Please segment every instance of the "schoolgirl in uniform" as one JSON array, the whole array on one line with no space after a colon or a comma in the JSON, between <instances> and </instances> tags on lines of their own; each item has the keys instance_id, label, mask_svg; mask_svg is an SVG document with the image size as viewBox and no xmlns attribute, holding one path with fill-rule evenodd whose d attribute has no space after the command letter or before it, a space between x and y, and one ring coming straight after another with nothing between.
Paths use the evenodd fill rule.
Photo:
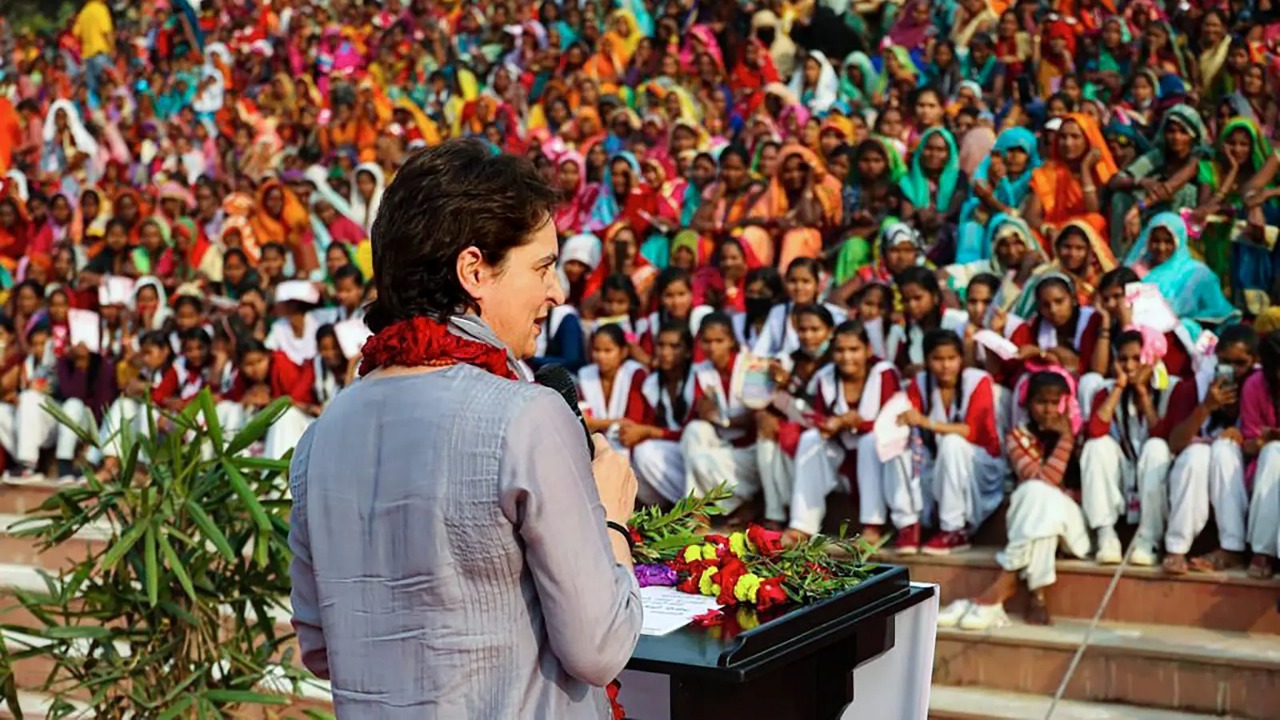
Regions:
<instances>
[{"instance_id":1,"label":"schoolgirl in uniform","mask_svg":"<svg viewBox=\"0 0 1280 720\"><path fill-rule=\"evenodd\" d=\"M1250 576L1259 579L1268 579L1274 576L1276 556L1280 554L1280 332L1273 332L1261 340L1259 354L1261 367L1241 385L1240 425L1245 455L1257 458L1252 469L1253 483L1248 522L1248 542L1254 556L1248 572Z\"/></svg>"},{"instance_id":2,"label":"schoolgirl in uniform","mask_svg":"<svg viewBox=\"0 0 1280 720\"><path fill-rule=\"evenodd\" d=\"M893 309L893 289L889 286L875 282L871 282L858 291L851 300L852 313L850 317L856 317L863 325L868 337L873 356L879 360L895 360L888 352L889 339L893 331L892 317Z\"/></svg>"},{"instance_id":3,"label":"schoolgirl in uniform","mask_svg":"<svg viewBox=\"0 0 1280 720\"><path fill-rule=\"evenodd\" d=\"M307 409L312 416L318 417L333 398L353 380L357 365L345 356L332 324L321 325L316 334L317 354L312 363L314 382L313 392L315 401L314 405Z\"/></svg>"},{"instance_id":4,"label":"schoolgirl in uniform","mask_svg":"<svg viewBox=\"0 0 1280 720\"><path fill-rule=\"evenodd\" d=\"M920 547L918 523L899 529L899 551L910 553L916 547L925 554L942 555L970 548L970 536L1002 502L1007 465L1001 455L1001 446L996 423L992 377L983 370L963 367L963 341L951 330L937 329L927 332L922 343L925 360L924 369L917 373L907 391L913 407L901 416L900 422L919 431L909 450L914 455L917 480L937 508L940 532ZM891 508L905 519L920 511L913 508Z\"/></svg>"},{"instance_id":5,"label":"schoolgirl in uniform","mask_svg":"<svg viewBox=\"0 0 1280 720\"><path fill-rule=\"evenodd\" d=\"M721 508L727 513L734 513L759 492L759 474L756 460L754 414L743 402L743 391L749 360L735 337L730 319L717 311L705 317L697 337L706 359L694 366L694 418L684 430L681 441L685 462L687 493L701 495L721 484L727 484L734 496L723 503Z\"/></svg>"},{"instance_id":6,"label":"schoolgirl in uniform","mask_svg":"<svg viewBox=\"0 0 1280 720\"><path fill-rule=\"evenodd\" d=\"M585 422L590 432L606 434L616 448L625 449L617 436L617 424L624 419L634 422L644 421L645 404L641 390L646 374L644 365L629 358L629 344L619 325L606 325L599 328L592 337L591 349L592 363L582 368L578 374L580 404Z\"/></svg>"},{"instance_id":7,"label":"schoolgirl in uniform","mask_svg":"<svg viewBox=\"0 0 1280 720\"><path fill-rule=\"evenodd\" d=\"M906 376L910 377L919 372L925 362L924 337L928 332L938 329L946 329L956 333L962 333L969 316L963 311L944 307L940 285L934 272L924 267L910 267L898 275L897 281L903 304L906 326L894 326L887 341L886 351L889 357Z\"/></svg>"},{"instance_id":8,"label":"schoolgirl in uniform","mask_svg":"<svg viewBox=\"0 0 1280 720\"><path fill-rule=\"evenodd\" d=\"M811 258L796 258L788 266L785 277L786 301L776 305L771 309L759 336L751 347L755 356L772 358L796 350L799 344L792 319L795 308L804 305L820 303L821 268L818 262ZM824 303L837 324L846 318L847 312L836 304Z\"/></svg>"},{"instance_id":9,"label":"schoolgirl in uniform","mask_svg":"<svg viewBox=\"0 0 1280 720\"><path fill-rule=\"evenodd\" d=\"M709 306L694 304L693 284L691 275L687 270L676 267L668 267L657 276L651 297L656 301L659 308L647 316L644 323L644 329L639 338L638 348L633 350L632 359L646 366L650 366L655 343L655 337L660 328L673 321L683 321L688 325L692 333L696 334L703 318L714 310Z\"/></svg>"},{"instance_id":10,"label":"schoolgirl in uniform","mask_svg":"<svg viewBox=\"0 0 1280 720\"><path fill-rule=\"evenodd\" d=\"M771 309L786 298L781 275L774 268L767 266L748 270L744 283L744 312L730 314L739 343L746 347L753 347L763 332Z\"/></svg>"},{"instance_id":11,"label":"schoolgirl in uniform","mask_svg":"<svg viewBox=\"0 0 1280 720\"><path fill-rule=\"evenodd\" d=\"M618 434L620 442L631 451L631 458L639 483L637 497L644 504L674 503L686 494L685 464L680 442L681 435L693 409L696 383L693 377L693 338L686 324L677 321L660 329L655 341L654 368L644 379L641 390L646 406L645 418L641 423L621 422Z\"/></svg>"},{"instance_id":12,"label":"schoolgirl in uniform","mask_svg":"<svg viewBox=\"0 0 1280 720\"><path fill-rule=\"evenodd\" d=\"M234 403L227 409L234 409L236 417L228 418L228 426L243 427L244 419L260 411L278 397L287 397L294 403L273 424L264 439L262 449L264 456L278 459L295 446L313 419L302 408L315 404L313 367L310 362L298 367L283 351L271 351L261 341L245 340L240 344L237 376L226 398Z\"/></svg>"},{"instance_id":13,"label":"schoolgirl in uniform","mask_svg":"<svg viewBox=\"0 0 1280 720\"><path fill-rule=\"evenodd\" d=\"M966 366L985 370L993 376L997 415L997 424L1002 436L1010 429L1025 421L1025 417L1015 418L1014 390L1023 364L1015 358L1006 360L989 351L974 339L979 330L991 330L1020 348L1032 343L1031 326L1015 315L1004 311L994 304L1001 285L1001 279L992 274L980 273L970 280L966 293L966 311L969 319L964 332Z\"/></svg>"},{"instance_id":14,"label":"schoolgirl in uniform","mask_svg":"<svg viewBox=\"0 0 1280 720\"><path fill-rule=\"evenodd\" d=\"M104 478L110 477L117 470L125 432L143 433L149 432L150 422L142 413L142 409L167 374L173 362L173 354L167 334L161 331L150 331L141 336L137 359L139 366L137 374L127 382L121 393L105 413L100 433L100 444L102 456L99 477Z\"/></svg>"},{"instance_id":15,"label":"schoolgirl in uniform","mask_svg":"<svg viewBox=\"0 0 1280 720\"><path fill-rule=\"evenodd\" d=\"M892 364L876 358L864 323L852 319L837 326L832 337L831 362L818 371L809 384L809 395L814 398L819 420L817 426L801 433L795 461L795 483L790 499L789 526L786 535L789 542L801 541L820 531L825 513L827 496L839 488L850 489L850 477L856 474L862 535L869 543L879 542L888 518L888 507L912 507L911 498L902 498L891 504L885 498L907 492L908 465L904 462L881 463L876 452L873 425L885 403L899 391L899 377ZM893 521L905 526L917 522L914 517L900 517L895 514Z\"/></svg>"}]
</instances>

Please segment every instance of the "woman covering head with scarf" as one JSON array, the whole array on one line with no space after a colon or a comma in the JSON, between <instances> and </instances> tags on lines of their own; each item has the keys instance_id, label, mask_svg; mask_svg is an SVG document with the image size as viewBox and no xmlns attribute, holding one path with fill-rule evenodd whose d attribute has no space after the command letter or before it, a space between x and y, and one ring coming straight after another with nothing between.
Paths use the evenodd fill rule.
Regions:
<instances>
[{"instance_id":1,"label":"woman covering head with scarf","mask_svg":"<svg viewBox=\"0 0 1280 720\"><path fill-rule=\"evenodd\" d=\"M962 299L971 280L981 274L993 275L1001 280L1001 284L992 300L997 307L1007 309L1017 297L1023 286L1036 269L1048 261L1048 257L1041 247L1030 227L1020 218L1011 215L997 214L988 222L984 244L991 248L991 257L960 264L949 265L945 269L948 287Z\"/></svg>"},{"instance_id":2,"label":"woman covering head with scarf","mask_svg":"<svg viewBox=\"0 0 1280 720\"><path fill-rule=\"evenodd\" d=\"M370 232L380 207L386 184L385 176L380 166L370 161L356 166L350 202L357 219L366 232Z\"/></svg>"},{"instance_id":3,"label":"woman covering head with scarf","mask_svg":"<svg viewBox=\"0 0 1280 720\"><path fill-rule=\"evenodd\" d=\"M1002 132L997 138L990 155L979 164L972 177L971 194L961 211L956 257L956 263L966 263L989 257L992 248L981 241L984 235L983 225L991 215L1019 212L1031 190L1031 180L1034 172L1041 164L1036 135L1025 128L1011 128Z\"/></svg>"},{"instance_id":4,"label":"woman covering head with scarf","mask_svg":"<svg viewBox=\"0 0 1280 720\"><path fill-rule=\"evenodd\" d=\"M66 100L56 100L49 106L43 127L43 146L40 169L44 173L61 178L62 190L78 197L81 188L93 185L101 174L98 165L99 145L84 125L79 112L71 102Z\"/></svg>"},{"instance_id":5,"label":"woman covering head with scarf","mask_svg":"<svg viewBox=\"0 0 1280 720\"><path fill-rule=\"evenodd\" d=\"M830 62L821 51L811 50L803 64L796 71L790 80L789 89L803 104L815 113L821 114L827 112L839 97L840 80Z\"/></svg>"},{"instance_id":6,"label":"woman covering head with scarf","mask_svg":"<svg viewBox=\"0 0 1280 720\"><path fill-rule=\"evenodd\" d=\"M1092 303L1099 282L1103 274L1115 268L1117 263L1109 245L1090 224L1080 221L1072 221L1063 226L1054 242L1054 259L1036 268L1031 281L1023 284L1028 288L1032 287L1036 278L1046 273L1057 273L1066 276L1071 282L1076 292L1077 302L1083 306ZM1017 299L1013 312L1028 317L1035 311L1035 293L1024 292Z\"/></svg>"},{"instance_id":7,"label":"woman covering head with scarf","mask_svg":"<svg viewBox=\"0 0 1280 720\"><path fill-rule=\"evenodd\" d=\"M598 194L585 227L588 232L600 232L618 223L625 224L639 236L646 237L651 228L659 226L666 229L678 215L676 209L653 189L643 182L643 173L639 162L631 152L623 152L614 156L606 166Z\"/></svg>"},{"instance_id":8,"label":"woman covering head with scarf","mask_svg":"<svg viewBox=\"0 0 1280 720\"><path fill-rule=\"evenodd\" d=\"M1201 258L1213 270L1238 306L1246 305L1247 296L1264 297L1270 292L1271 272L1270 251L1251 242L1234 242L1238 220L1246 219L1257 228L1267 224L1267 211L1274 213L1274 201L1250 209L1244 202L1244 192L1266 165L1274 150L1254 119L1237 117L1225 123L1219 135L1213 156L1200 161L1198 170L1199 200L1194 216L1204 221L1205 225L1198 239L1192 238L1192 254Z\"/></svg>"},{"instance_id":9,"label":"woman covering head with scarf","mask_svg":"<svg viewBox=\"0 0 1280 720\"><path fill-rule=\"evenodd\" d=\"M1093 116L1074 113L1066 116L1049 142L1050 149L1047 161L1032 173L1031 192L1027 197L1022 214L1032 228L1040 232L1043 242L1049 241L1066 222L1078 219L1086 221L1102 234L1106 232L1107 222L1102 212L1100 189L1117 173L1116 164Z\"/></svg>"},{"instance_id":10,"label":"woman covering head with scarf","mask_svg":"<svg viewBox=\"0 0 1280 720\"><path fill-rule=\"evenodd\" d=\"M588 182L585 158L577 151L567 151L556 159L557 176L563 199L555 209L554 218L557 230L563 236L577 235L590 219L590 214L599 192L598 184Z\"/></svg>"},{"instance_id":11,"label":"woman covering head with scarf","mask_svg":"<svg viewBox=\"0 0 1280 720\"><path fill-rule=\"evenodd\" d=\"M1110 243L1124 254L1146 220L1161 211L1196 207L1199 201L1199 187L1198 174L1200 158L1205 155L1204 144L1207 139L1207 132L1196 110L1186 105L1176 105L1166 112L1156 136L1156 146L1110 180L1108 186L1112 193L1110 223Z\"/></svg>"},{"instance_id":12,"label":"woman covering head with scarf","mask_svg":"<svg viewBox=\"0 0 1280 720\"><path fill-rule=\"evenodd\" d=\"M295 266L299 272L308 273L320 266L315 252L314 241L309 213L294 193L280 181L272 179L264 183L259 190L256 209L249 222L258 243L278 242L289 248L294 257Z\"/></svg>"},{"instance_id":13,"label":"woman covering head with scarf","mask_svg":"<svg viewBox=\"0 0 1280 720\"><path fill-rule=\"evenodd\" d=\"M873 106L877 104L878 97L877 88L879 84L879 76L869 56L862 51L854 51L844 58L839 79L839 97L855 108Z\"/></svg>"},{"instance_id":14,"label":"woman covering head with scarf","mask_svg":"<svg viewBox=\"0 0 1280 720\"><path fill-rule=\"evenodd\" d=\"M955 222L967 193L967 181L960 169L958 153L953 136L947 129L932 128L924 132L912 158L910 168L900 184L904 196L914 209L914 222L929 244L936 243L944 226Z\"/></svg>"},{"instance_id":15,"label":"woman covering head with scarf","mask_svg":"<svg viewBox=\"0 0 1280 720\"><path fill-rule=\"evenodd\" d=\"M763 264L786 268L793 259L800 257L816 258L821 252L825 234L840 226L842 211L839 180L829 176L815 154L800 145L787 145L780 152L775 172L768 187L755 203L743 229L742 237Z\"/></svg>"},{"instance_id":16,"label":"woman covering head with scarf","mask_svg":"<svg viewBox=\"0 0 1280 720\"><path fill-rule=\"evenodd\" d=\"M1208 267L1192 257L1189 246L1186 223L1179 214L1165 212L1152 218L1126 259L1125 264L1135 269L1144 283L1156 285L1179 318L1213 326L1232 324L1240 320L1240 312L1231 305L1224 296L1218 279Z\"/></svg>"}]
</instances>

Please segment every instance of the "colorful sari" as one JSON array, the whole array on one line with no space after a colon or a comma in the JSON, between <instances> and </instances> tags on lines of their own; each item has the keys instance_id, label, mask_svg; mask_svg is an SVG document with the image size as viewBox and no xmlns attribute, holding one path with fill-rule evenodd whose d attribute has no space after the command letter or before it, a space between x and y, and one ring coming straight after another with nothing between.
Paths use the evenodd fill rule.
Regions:
<instances>
[{"instance_id":1,"label":"colorful sari","mask_svg":"<svg viewBox=\"0 0 1280 720\"><path fill-rule=\"evenodd\" d=\"M1240 320L1240 312L1226 299L1216 275L1203 263L1194 259L1191 254L1186 223L1179 214L1167 212L1158 214L1145 227L1137 243L1126 258L1125 264L1138 272L1144 283L1156 286L1180 319L1204 324L1221 325L1232 324ZM1147 250L1150 234L1157 228L1163 228L1171 234L1176 245L1172 257L1154 266Z\"/></svg>"},{"instance_id":2,"label":"colorful sari","mask_svg":"<svg viewBox=\"0 0 1280 720\"><path fill-rule=\"evenodd\" d=\"M792 206L782 180L782 173L788 159L799 156L811 172L809 189L821 212L820 225L795 227L784 230L767 229L758 225L743 227L742 239L763 264L775 264L784 270L796 257L818 257L822 250L824 232L839 226L842 216L841 184L839 180L829 175L821 162L813 152L799 145L787 145L780 151L775 170L768 187L756 201L750 212L750 217L772 224L780 220L793 218L797 208Z\"/></svg>"},{"instance_id":3,"label":"colorful sari","mask_svg":"<svg viewBox=\"0 0 1280 720\"><path fill-rule=\"evenodd\" d=\"M1083 220L1091 225L1103 236L1107 236L1107 220L1101 213L1087 211L1081 182L1062 159L1057 136L1055 136L1047 162L1032 173L1031 189L1039 199L1042 211L1042 224L1056 228L1060 227L1073 220ZM1094 185L1100 189L1119 171L1094 117L1074 112L1066 116L1065 120L1075 122L1082 130L1091 149L1096 149L1102 155L1094 169Z\"/></svg>"},{"instance_id":4,"label":"colorful sari","mask_svg":"<svg viewBox=\"0 0 1280 720\"><path fill-rule=\"evenodd\" d=\"M1031 183L1034 171L1042 165L1036 135L1026 128L1016 127L1002 131L997 138L991 153L1003 157L1011 150L1019 149L1028 155L1028 163L1023 173L1016 177L1005 176L992 185L992 192L997 200L1015 210L1020 210L1031 189ZM990 245L982 242L984 235L983 227L990 213L971 189L977 181L989 182L990 160L988 156L978 166L970 184L970 197L961 209L956 259L956 263L965 263L989 257L991 250Z\"/></svg>"},{"instance_id":5,"label":"colorful sari","mask_svg":"<svg viewBox=\"0 0 1280 720\"><path fill-rule=\"evenodd\" d=\"M1219 161L1225 154L1224 146L1228 137L1238 130L1246 132L1250 139L1250 177L1265 165L1274 150L1254 118L1236 117L1223 126L1216 145L1216 156L1199 161L1198 181L1222 199L1219 215L1209 217L1199 237L1190 240L1192 254L1205 262L1220 280L1226 293L1239 306L1258 307L1258 301L1269 295L1272 276L1271 250L1247 242L1233 243L1242 202L1240 190L1246 179L1238 177L1230 192L1222 197L1222 184L1227 179Z\"/></svg>"}]
</instances>

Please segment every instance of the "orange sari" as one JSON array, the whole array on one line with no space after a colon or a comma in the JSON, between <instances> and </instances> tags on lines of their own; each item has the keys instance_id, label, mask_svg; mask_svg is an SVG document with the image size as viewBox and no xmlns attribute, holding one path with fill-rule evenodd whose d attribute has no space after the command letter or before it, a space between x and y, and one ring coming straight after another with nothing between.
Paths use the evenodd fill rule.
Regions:
<instances>
[{"instance_id":1,"label":"orange sari","mask_svg":"<svg viewBox=\"0 0 1280 720\"><path fill-rule=\"evenodd\" d=\"M793 211L781 177L787 159L798 155L812 171L811 190L822 211L821 226L803 226L775 232L756 225L744 227L741 237L763 265L773 264L776 256L777 266L784 271L791 261L799 257L817 258L822 250L823 230L840 225L843 210L840 181L827 173L824 165L815 153L800 145L787 145L780 152L774 173L766 190L756 200L748 214L748 218L775 221L788 217ZM779 251L775 254L775 234Z\"/></svg>"},{"instance_id":2,"label":"orange sari","mask_svg":"<svg viewBox=\"0 0 1280 720\"><path fill-rule=\"evenodd\" d=\"M1108 237L1108 224L1105 216L1099 212L1090 212L1086 210L1084 193L1081 182L1061 158L1058 138L1055 136L1047 161L1032 173L1031 188L1039 200L1042 208L1042 224L1058 228L1073 220L1086 222L1104 237ZM1089 115L1074 113L1065 117L1064 122L1074 122L1081 128L1091 149L1099 150L1101 157L1094 169L1094 186L1101 189L1118 171L1118 167L1107 145L1097 122Z\"/></svg>"}]
</instances>

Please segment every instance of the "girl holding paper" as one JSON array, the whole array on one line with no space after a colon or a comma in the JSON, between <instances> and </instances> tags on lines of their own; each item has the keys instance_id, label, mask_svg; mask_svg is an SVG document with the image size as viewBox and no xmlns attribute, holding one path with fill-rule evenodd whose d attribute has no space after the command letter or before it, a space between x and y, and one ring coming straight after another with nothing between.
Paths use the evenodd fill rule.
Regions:
<instances>
[{"instance_id":1,"label":"girl holding paper","mask_svg":"<svg viewBox=\"0 0 1280 720\"><path fill-rule=\"evenodd\" d=\"M622 444L631 449L631 457L639 485L637 499L646 504L674 503L686 494L684 459L680 443L681 434L693 408L696 384L693 375L693 339L687 325L677 321L664 327L658 332L655 343L654 369L643 381L640 388L646 404L646 415L641 423L620 422L618 437Z\"/></svg>"},{"instance_id":2,"label":"girl holding paper","mask_svg":"<svg viewBox=\"0 0 1280 720\"><path fill-rule=\"evenodd\" d=\"M786 508L791 499L795 469L794 460L800 435L806 426L803 416L814 411L814 397L808 391L813 376L829 362L831 334L834 325L830 312L822 305L806 305L795 308L793 319L800 345L796 351L781 356L770 363L769 374L776 388L772 406L755 412L758 437L756 449L764 497L766 521L780 526L787 521Z\"/></svg>"},{"instance_id":3,"label":"girl holding paper","mask_svg":"<svg viewBox=\"0 0 1280 720\"><path fill-rule=\"evenodd\" d=\"M914 489L888 498L892 510L905 526L898 528L899 552L943 555L970 548L970 536L1001 503L1007 465L1001 455L1001 445L997 429L992 377L983 370L963 367L964 343L955 332L939 328L926 333L922 344L926 363L907 388L912 407L901 415L899 422L916 429L910 451L915 461ZM922 486L938 509L940 532L921 547L919 543ZM897 499L910 500L911 506L894 506Z\"/></svg>"},{"instance_id":4,"label":"girl holding paper","mask_svg":"<svg viewBox=\"0 0 1280 720\"><path fill-rule=\"evenodd\" d=\"M1032 340L1030 326L1020 318L1006 312L994 304L1001 282L995 275L983 273L974 277L969 283L966 294L966 309L969 320L964 333L966 366L985 370L993 376L998 425L1002 436L1011 428L1014 411L1013 392L1023 365L1016 357L1019 347L1031 344ZM1003 349L990 349L987 345L1002 345Z\"/></svg>"},{"instance_id":5,"label":"girl holding paper","mask_svg":"<svg viewBox=\"0 0 1280 720\"><path fill-rule=\"evenodd\" d=\"M897 371L890 362L876 360L865 325L855 320L840 324L833 334L830 364L826 365L810 380L808 394L814 398L819 421L800 435L795 463L795 483L790 499L790 518L786 538L792 542L802 542L820 530L826 509L826 497L840 487L848 491L850 477L856 474L863 536L871 544L879 541L891 507L912 507L907 481L909 458L880 461L873 426L885 405L900 389ZM893 521L900 527L912 524L916 519L893 513Z\"/></svg>"},{"instance_id":6,"label":"girl holding paper","mask_svg":"<svg viewBox=\"0 0 1280 720\"><path fill-rule=\"evenodd\" d=\"M1056 580L1055 557L1059 547L1081 559L1089 552L1090 542L1085 519L1078 502L1080 491L1079 438L1063 409L1070 394L1069 384L1059 372L1039 372L1031 377L1024 409L1028 419L1006 436L1005 447L1018 481L1007 512L1007 545L996 557L1004 572L978 598L957 600L940 611L937 625L972 630L985 630L1009 624L1002 604L1016 594L1019 581L1024 579L1032 596L1025 621L1032 624L1049 624L1046 593Z\"/></svg>"},{"instance_id":7,"label":"girl holding paper","mask_svg":"<svg viewBox=\"0 0 1280 720\"><path fill-rule=\"evenodd\" d=\"M122 435L126 427L138 434L149 430L151 422L140 414L142 408L166 375L172 363L172 349L167 335L159 331L151 331L142 335L139 343L140 351L124 362L137 365L137 372L125 384L119 395L104 414L100 431L102 462L98 477L111 478L118 469L120 452L122 448Z\"/></svg>"},{"instance_id":8,"label":"girl holding paper","mask_svg":"<svg viewBox=\"0 0 1280 720\"><path fill-rule=\"evenodd\" d=\"M686 473L686 493L700 495L723 483L733 491L733 496L721 504L726 513L734 513L759 491L759 476L755 448L755 416L743 401L743 392L750 366L759 364L747 353L743 352L734 334L731 320L717 311L705 317L698 333L698 341L707 359L694 366L694 418L685 429L681 441Z\"/></svg>"}]
</instances>

